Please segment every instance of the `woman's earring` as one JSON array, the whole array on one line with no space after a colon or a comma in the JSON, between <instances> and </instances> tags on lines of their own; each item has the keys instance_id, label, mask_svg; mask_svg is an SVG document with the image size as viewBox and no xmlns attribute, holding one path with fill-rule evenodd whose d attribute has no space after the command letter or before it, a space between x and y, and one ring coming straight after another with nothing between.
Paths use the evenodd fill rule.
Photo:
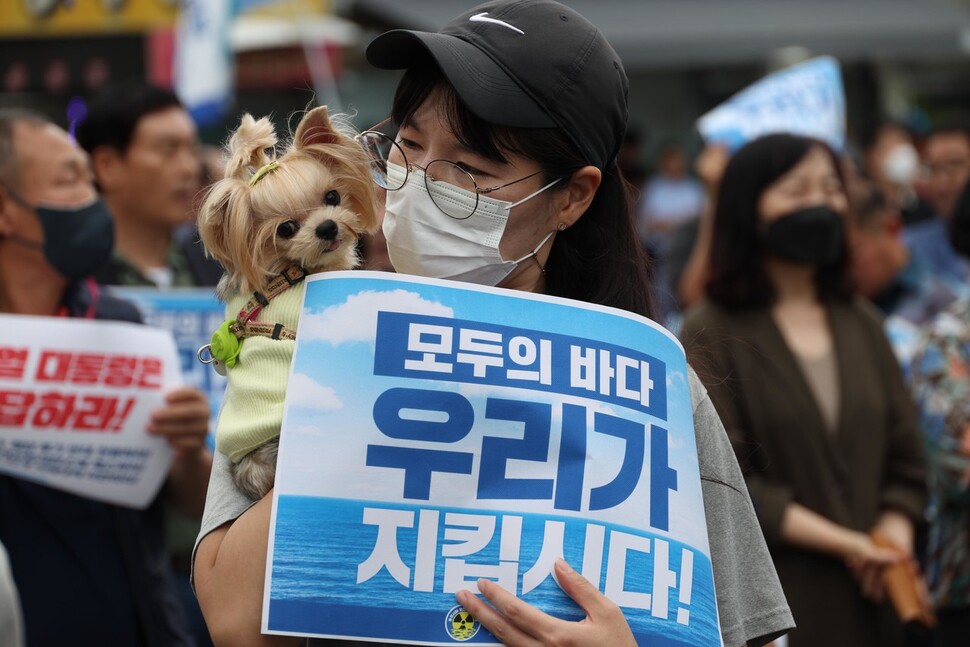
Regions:
<instances>
[{"instance_id":1,"label":"woman's earring","mask_svg":"<svg viewBox=\"0 0 970 647\"><path fill-rule=\"evenodd\" d=\"M561 231L565 231L567 229L567 225L565 223L561 222L558 225L558 231L563 232Z\"/></svg>"}]
</instances>

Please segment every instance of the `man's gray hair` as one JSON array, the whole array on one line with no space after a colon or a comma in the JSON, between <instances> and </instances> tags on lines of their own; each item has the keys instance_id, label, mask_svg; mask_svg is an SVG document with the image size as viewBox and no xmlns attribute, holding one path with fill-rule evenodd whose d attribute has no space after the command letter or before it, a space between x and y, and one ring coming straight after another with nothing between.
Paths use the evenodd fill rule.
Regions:
<instances>
[{"instance_id":1,"label":"man's gray hair","mask_svg":"<svg viewBox=\"0 0 970 647\"><path fill-rule=\"evenodd\" d=\"M25 122L38 127L51 123L50 119L40 113L26 109L12 108L1 108L0 113L0 183L15 189L20 187L20 161L16 154L14 143L14 125L21 122Z\"/></svg>"}]
</instances>

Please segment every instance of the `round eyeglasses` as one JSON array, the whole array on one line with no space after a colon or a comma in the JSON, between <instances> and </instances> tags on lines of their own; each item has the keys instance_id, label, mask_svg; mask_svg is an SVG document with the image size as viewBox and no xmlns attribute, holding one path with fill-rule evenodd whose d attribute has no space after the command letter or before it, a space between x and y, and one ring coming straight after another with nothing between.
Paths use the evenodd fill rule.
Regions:
<instances>
[{"instance_id":1,"label":"round eyeglasses","mask_svg":"<svg viewBox=\"0 0 970 647\"><path fill-rule=\"evenodd\" d=\"M432 201L440 211L452 218L461 220L469 218L478 210L479 197L538 175L542 171L537 171L517 180L488 188L480 188L474 176L467 170L455 162L441 159L431 161L424 168L408 162L403 150L393 137L376 130L368 130L357 135L356 139L371 158L371 174L376 185L388 191L395 191L404 187L411 172L418 169L424 172L424 185ZM461 191L475 195L474 203L458 199Z\"/></svg>"}]
</instances>

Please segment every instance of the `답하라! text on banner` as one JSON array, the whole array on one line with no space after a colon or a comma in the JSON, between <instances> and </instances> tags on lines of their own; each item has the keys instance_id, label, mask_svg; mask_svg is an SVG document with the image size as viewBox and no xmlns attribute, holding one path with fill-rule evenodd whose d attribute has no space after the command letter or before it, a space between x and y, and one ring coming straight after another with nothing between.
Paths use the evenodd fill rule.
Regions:
<instances>
[{"instance_id":1,"label":"\ub2f5\ud558\ub77c! text on banner","mask_svg":"<svg viewBox=\"0 0 970 647\"><path fill-rule=\"evenodd\" d=\"M155 498L172 462L172 452L163 438L146 433L152 411L163 404L164 392L182 382L174 340L169 332L133 323L2 314L0 318L0 464L0 472L93 499L143 509Z\"/></svg>"},{"instance_id":2,"label":"\ub2f5\ud558\ub77c! text on banner","mask_svg":"<svg viewBox=\"0 0 970 647\"><path fill-rule=\"evenodd\" d=\"M670 333L647 319L617 310L544 296L399 275L367 272L330 272L309 277L287 395L275 486L263 620L263 632L432 645L499 642L456 602L454 592L487 577L545 612L571 620L585 615L559 588L551 574L555 559L563 557L621 607L641 645L721 645L699 473L686 361L682 347Z\"/></svg>"}]
</instances>

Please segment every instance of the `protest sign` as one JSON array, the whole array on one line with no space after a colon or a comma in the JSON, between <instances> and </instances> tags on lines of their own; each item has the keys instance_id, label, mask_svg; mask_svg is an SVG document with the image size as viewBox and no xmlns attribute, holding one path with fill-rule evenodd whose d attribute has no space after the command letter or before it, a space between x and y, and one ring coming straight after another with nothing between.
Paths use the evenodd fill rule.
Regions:
<instances>
[{"instance_id":1,"label":"protest sign","mask_svg":"<svg viewBox=\"0 0 970 647\"><path fill-rule=\"evenodd\" d=\"M700 118L697 124L698 130L707 143L725 145L732 151L761 136L774 133L788 133L818 138L827 143L838 153L844 149L846 128L845 101L840 68L836 58L822 56L768 75L735 95Z\"/></svg>"},{"instance_id":2,"label":"protest sign","mask_svg":"<svg viewBox=\"0 0 970 647\"><path fill-rule=\"evenodd\" d=\"M499 642L456 602L454 594L485 576L558 618L581 619L584 614L559 588L550 574L556 558L563 556L621 607L641 645L721 645L699 474L686 361L682 347L670 333L648 320L626 312L544 296L450 282L370 272L332 272L309 277L287 395L274 494L263 620L263 632L432 645Z\"/></svg>"},{"instance_id":3,"label":"protest sign","mask_svg":"<svg viewBox=\"0 0 970 647\"><path fill-rule=\"evenodd\" d=\"M225 306L217 298L213 288L176 288L164 290L136 287L110 287L112 294L136 304L146 324L170 331L175 339L184 383L197 388L208 395L212 421L216 420L226 384L226 378L220 375L210 366L201 363L197 356L198 349L209 343L212 334L225 320Z\"/></svg>"},{"instance_id":4,"label":"protest sign","mask_svg":"<svg viewBox=\"0 0 970 647\"><path fill-rule=\"evenodd\" d=\"M181 382L173 339L167 332L131 323L14 315L0 315L0 437L0 472L97 500L144 509L155 496L171 465L172 453L164 439L146 433L151 412L163 403L163 392Z\"/></svg>"}]
</instances>

